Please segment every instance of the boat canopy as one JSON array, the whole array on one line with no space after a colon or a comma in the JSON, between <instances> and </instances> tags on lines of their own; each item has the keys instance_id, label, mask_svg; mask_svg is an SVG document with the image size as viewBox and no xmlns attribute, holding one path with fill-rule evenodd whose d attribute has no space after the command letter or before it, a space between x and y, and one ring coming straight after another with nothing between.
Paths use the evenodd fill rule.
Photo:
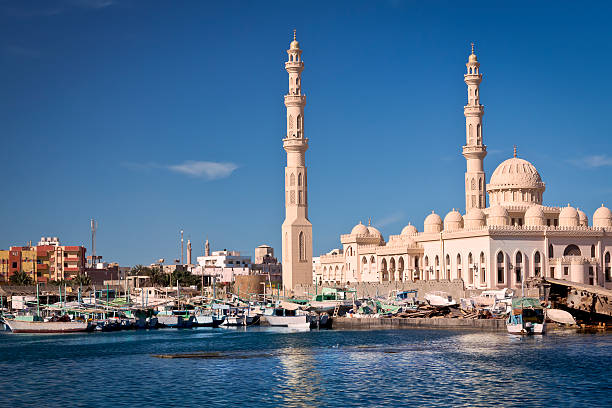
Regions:
<instances>
[{"instance_id":1,"label":"boat canopy","mask_svg":"<svg viewBox=\"0 0 612 408\"><path fill-rule=\"evenodd\" d=\"M512 298L512 308L515 309L527 308L542 309L542 307L540 303L540 300L536 298L524 297L520 297L516 298Z\"/></svg>"}]
</instances>

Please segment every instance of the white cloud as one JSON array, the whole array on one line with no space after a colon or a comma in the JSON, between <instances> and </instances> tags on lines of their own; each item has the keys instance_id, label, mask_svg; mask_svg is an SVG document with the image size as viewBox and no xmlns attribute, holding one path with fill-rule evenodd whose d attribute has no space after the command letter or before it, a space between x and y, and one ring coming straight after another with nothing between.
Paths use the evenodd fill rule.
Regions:
<instances>
[{"instance_id":1,"label":"white cloud","mask_svg":"<svg viewBox=\"0 0 612 408\"><path fill-rule=\"evenodd\" d=\"M174 172L180 173L196 177L204 178L210 180L225 178L230 176L235 169L239 168L236 164L228 162L193 161L187 161L181 164L167 166L167 168Z\"/></svg>"},{"instance_id":2,"label":"white cloud","mask_svg":"<svg viewBox=\"0 0 612 408\"><path fill-rule=\"evenodd\" d=\"M585 156L581 158L570 160L570 162L579 167L595 168L608 166L612 166L612 157L605 155L591 155L589 156Z\"/></svg>"},{"instance_id":3,"label":"white cloud","mask_svg":"<svg viewBox=\"0 0 612 408\"><path fill-rule=\"evenodd\" d=\"M402 220L404 218L404 214L401 212L398 212L391 214L384 217L375 223L376 226L382 228L393 224L397 222Z\"/></svg>"},{"instance_id":4,"label":"white cloud","mask_svg":"<svg viewBox=\"0 0 612 408\"><path fill-rule=\"evenodd\" d=\"M69 0L69 3L79 7L85 8L96 9L100 9L108 7L115 4L116 0Z\"/></svg>"}]
</instances>

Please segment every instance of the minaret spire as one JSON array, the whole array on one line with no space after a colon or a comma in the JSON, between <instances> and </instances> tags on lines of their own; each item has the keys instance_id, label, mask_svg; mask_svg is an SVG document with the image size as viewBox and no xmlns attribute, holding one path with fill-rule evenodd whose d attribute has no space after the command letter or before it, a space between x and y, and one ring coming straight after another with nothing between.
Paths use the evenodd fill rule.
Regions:
<instances>
[{"instance_id":1,"label":"minaret spire","mask_svg":"<svg viewBox=\"0 0 612 408\"><path fill-rule=\"evenodd\" d=\"M294 29L294 38L287 53L289 58L285 63L285 68L289 76L289 92L284 98L287 111L287 132L282 144L287 154L287 164L285 168L285 197L286 217L282 227L282 244L283 250L282 265L283 284L285 288L292 289L299 284L312 284L312 226L308 218L307 174L305 159L305 153L308 148L308 140L304 134L304 110L306 103L306 96L302 94L301 85L301 76L304 66L301 56L302 52Z\"/></svg>"},{"instance_id":2,"label":"minaret spire","mask_svg":"<svg viewBox=\"0 0 612 408\"><path fill-rule=\"evenodd\" d=\"M466 159L465 188L466 208L466 212L472 208L485 208L486 204L485 185L486 181L483 166L483 160L487 153L483 140L482 118L484 114L484 106L480 104L479 86L482 80L482 74L479 73L479 63L476 55L474 51L474 44L472 41L471 46L471 52L466 65L467 71L463 78L468 88L468 101L466 106L464 106L464 115L466 119L466 143L463 147L463 155Z\"/></svg>"}]
</instances>

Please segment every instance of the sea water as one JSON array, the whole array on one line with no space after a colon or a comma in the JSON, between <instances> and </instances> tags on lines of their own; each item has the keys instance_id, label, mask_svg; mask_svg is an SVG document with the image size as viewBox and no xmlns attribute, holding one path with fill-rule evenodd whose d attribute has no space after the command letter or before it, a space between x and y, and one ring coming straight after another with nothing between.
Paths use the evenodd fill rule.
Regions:
<instances>
[{"instance_id":1,"label":"sea water","mask_svg":"<svg viewBox=\"0 0 612 408\"><path fill-rule=\"evenodd\" d=\"M245 407L355 407L494 406L612 406L612 336L603 334L579 334L572 332L553 332L544 336L522 337L499 333L439 330L320 331L301 332L261 327L244 329L211 329L136 331L58 335L38 335L0 334L0 404L5 407L45 406L50 407L150 407L154 406ZM191 358L159 358L154 355L179 356L190 352Z\"/></svg>"}]
</instances>

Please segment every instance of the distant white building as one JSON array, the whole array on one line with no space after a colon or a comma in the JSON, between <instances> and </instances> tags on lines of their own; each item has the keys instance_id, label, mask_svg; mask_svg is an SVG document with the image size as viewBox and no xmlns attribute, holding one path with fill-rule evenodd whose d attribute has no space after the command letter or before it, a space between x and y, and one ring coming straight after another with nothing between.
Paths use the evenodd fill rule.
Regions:
<instances>
[{"instance_id":1,"label":"distant white building","mask_svg":"<svg viewBox=\"0 0 612 408\"><path fill-rule=\"evenodd\" d=\"M251 260L250 256L241 256L239 251L230 251L224 250L222 251L213 251L211 255L197 257L198 265L206 267L229 268L241 268L250 267L251 263Z\"/></svg>"},{"instance_id":2,"label":"distant white building","mask_svg":"<svg viewBox=\"0 0 612 408\"><path fill-rule=\"evenodd\" d=\"M211 255L197 257L198 266L193 269L192 273L196 275L203 275L205 279L205 285L210 285L215 281L218 283L232 283L237 275L249 275L251 271L251 258L248 256L241 256L239 251L230 251L224 250L222 251L213 251Z\"/></svg>"}]
</instances>

